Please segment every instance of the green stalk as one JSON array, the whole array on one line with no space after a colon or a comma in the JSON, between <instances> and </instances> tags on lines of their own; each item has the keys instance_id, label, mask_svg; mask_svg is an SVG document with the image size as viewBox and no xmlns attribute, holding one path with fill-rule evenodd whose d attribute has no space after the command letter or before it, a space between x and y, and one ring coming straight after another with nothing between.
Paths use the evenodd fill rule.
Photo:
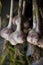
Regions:
<instances>
[{"instance_id":1,"label":"green stalk","mask_svg":"<svg viewBox=\"0 0 43 65\"><path fill-rule=\"evenodd\" d=\"M18 11L18 16L21 17L22 16L22 12L23 4L23 0L19 0L19 4Z\"/></svg>"},{"instance_id":2,"label":"green stalk","mask_svg":"<svg viewBox=\"0 0 43 65\"><path fill-rule=\"evenodd\" d=\"M0 3L0 31L1 29L1 24L2 26L1 21L1 17L2 5L1 0Z\"/></svg>"},{"instance_id":3,"label":"green stalk","mask_svg":"<svg viewBox=\"0 0 43 65\"><path fill-rule=\"evenodd\" d=\"M38 7L36 1L37 0L33 0L33 29L35 29L37 33L38 31L39 33L39 16ZM34 25L35 23L35 27Z\"/></svg>"}]
</instances>

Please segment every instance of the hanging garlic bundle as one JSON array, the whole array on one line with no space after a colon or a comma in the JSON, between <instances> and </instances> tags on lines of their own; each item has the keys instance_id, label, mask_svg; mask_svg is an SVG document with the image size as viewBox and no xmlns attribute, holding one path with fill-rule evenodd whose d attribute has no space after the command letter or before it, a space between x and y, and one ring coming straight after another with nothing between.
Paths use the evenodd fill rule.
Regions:
<instances>
[{"instance_id":1,"label":"hanging garlic bundle","mask_svg":"<svg viewBox=\"0 0 43 65\"><path fill-rule=\"evenodd\" d=\"M38 7L36 1L36 0L31 1L33 2L33 26L32 30L28 33L27 40L29 42L35 45L37 44L39 38L38 34L40 33L39 26L39 18Z\"/></svg>"},{"instance_id":2,"label":"hanging garlic bundle","mask_svg":"<svg viewBox=\"0 0 43 65\"><path fill-rule=\"evenodd\" d=\"M16 24L17 26L16 30L11 34L9 38L9 42L13 45L15 45L19 43L20 44L22 44L25 40L24 39L24 35L22 31L21 30L21 24L22 20L21 22L22 18L22 10L23 4L23 0L19 0L19 6L18 11L18 15L14 17L13 22L13 24Z\"/></svg>"},{"instance_id":3,"label":"hanging garlic bundle","mask_svg":"<svg viewBox=\"0 0 43 65\"><path fill-rule=\"evenodd\" d=\"M10 16L8 26L1 30L0 34L1 36L2 37L7 40L9 39L9 35L13 32L11 28L12 24L12 20L13 12L13 0L11 0L11 4L10 11Z\"/></svg>"}]
</instances>

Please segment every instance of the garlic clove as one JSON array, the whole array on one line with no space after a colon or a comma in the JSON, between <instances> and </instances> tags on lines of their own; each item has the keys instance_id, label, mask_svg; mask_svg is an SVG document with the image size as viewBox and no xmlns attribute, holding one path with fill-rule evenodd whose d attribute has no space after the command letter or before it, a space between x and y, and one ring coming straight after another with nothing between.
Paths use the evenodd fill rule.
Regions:
<instances>
[{"instance_id":1,"label":"garlic clove","mask_svg":"<svg viewBox=\"0 0 43 65\"><path fill-rule=\"evenodd\" d=\"M37 31L36 33L33 29L32 31L30 31L27 37L27 41L34 44L35 45L37 45L38 39L39 41L38 36L39 38Z\"/></svg>"},{"instance_id":2,"label":"garlic clove","mask_svg":"<svg viewBox=\"0 0 43 65\"><path fill-rule=\"evenodd\" d=\"M23 36L21 32L17 32L17 31L13 33L12 33L9 38L9 40L11 43L12 44L17 45L15 44L21 43L21 45L24 41ZM16 41L18 43L13 43ZM12 43L12 41L13 41L13 42Z\"/></svg>"},{"instance_id":3,"label":"garlic clove","mask_svg":"<svg viewBox=\"0 0 43 65\"><path fill-rule=\"evenodd\" d=\"M2 29L0 33L1 37L2 37L7 40L8 40L9 36L12 32L12 30L7 28L3 28L5 29Z\"/></svg>"},{"instance_id":4,"label":"garlic clove","mask_svg":"<svg viewBox=\"0 0 43 65\"><path fill-rule=\"evenodd\" d=\"M15 45L14 41L16 41L18 45L18 43L23 43L25 40L23 32L21 30L21 22L19 16L15 16L13 20L13 24L16 24L17 26L16 30L14 30L16 31L12 33L9 37L9 43L10 41L12 45L14 42L14 46ZM11 42L12 39L13 42Z\"/></svg>"}]
</instances>

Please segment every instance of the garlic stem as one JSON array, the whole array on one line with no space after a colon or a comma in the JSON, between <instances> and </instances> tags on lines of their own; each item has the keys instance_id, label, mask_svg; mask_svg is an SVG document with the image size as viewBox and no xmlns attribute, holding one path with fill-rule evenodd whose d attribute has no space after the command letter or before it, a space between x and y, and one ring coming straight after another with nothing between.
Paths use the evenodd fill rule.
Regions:
<instances>
[{"instance_id":1,"label":"garlic stem","mask_svg":"<svg viewBox=\"0 0 43 65\"><path fill-rule=\"evenodd\" d=\"M25 13L25 10L26 2L27 1L23 0L23 8L22 15L26 14Z\"/></svg>"},{"instance_id":2,"label":"garlic stem","mask_svg":"<svg viewBox=\"0 0 43 65\"><path fill-rule=\"evenodd\" d=\"M37 4L35 0L33 0L33 29L35 29L37 33L38 31L39 33L39 17L38 8Z\"/></svg>"},{"instance_id":3,"label":"garlic stem","mask_svg":"<svg viewBox=\"0 0 43 65\"><path fill-rule=\"evenodd\" d=\"M18 16L21 17L22 16L22 12L23 4L23 0L19 0L19 5L18 12Z\"/></svg>"},{"instance_id":4,"label":"garlic stem","mask_svg":"<svg viewBox=\"0 0 43 65\"><path fill-rule=\"evenodd\" d=\"M11 0L11 4L10 11L10 17L9 21L8 28L10 28L12 24L12 20L13 12L13 0Z\"/></svg>"}]
</instances>

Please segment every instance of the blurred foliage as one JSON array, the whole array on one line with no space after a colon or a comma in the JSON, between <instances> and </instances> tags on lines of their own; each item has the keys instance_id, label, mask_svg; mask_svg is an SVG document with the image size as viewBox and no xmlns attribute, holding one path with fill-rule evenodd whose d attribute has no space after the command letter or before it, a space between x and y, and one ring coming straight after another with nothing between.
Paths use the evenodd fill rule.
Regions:
<instances>
[{"instance_id":1,"label":"blurred foliage","mask_svg":"<svg viewBox=\"0 0 43 65\"><path fill-rule=\"evenodd\" d=\"M17 46L13 46L9 44L11 43L7 42L5 49L4 49L2 54L0 58L0 65L30 65L28 57L26 55L24 50L21 51L23 52L22 54L19 50L21 47L18 49ZM24 49L24 45L22 45L23 50ZM18 46L19 46L19 45L18 44Z\"/></svg>"}]
</instances>

